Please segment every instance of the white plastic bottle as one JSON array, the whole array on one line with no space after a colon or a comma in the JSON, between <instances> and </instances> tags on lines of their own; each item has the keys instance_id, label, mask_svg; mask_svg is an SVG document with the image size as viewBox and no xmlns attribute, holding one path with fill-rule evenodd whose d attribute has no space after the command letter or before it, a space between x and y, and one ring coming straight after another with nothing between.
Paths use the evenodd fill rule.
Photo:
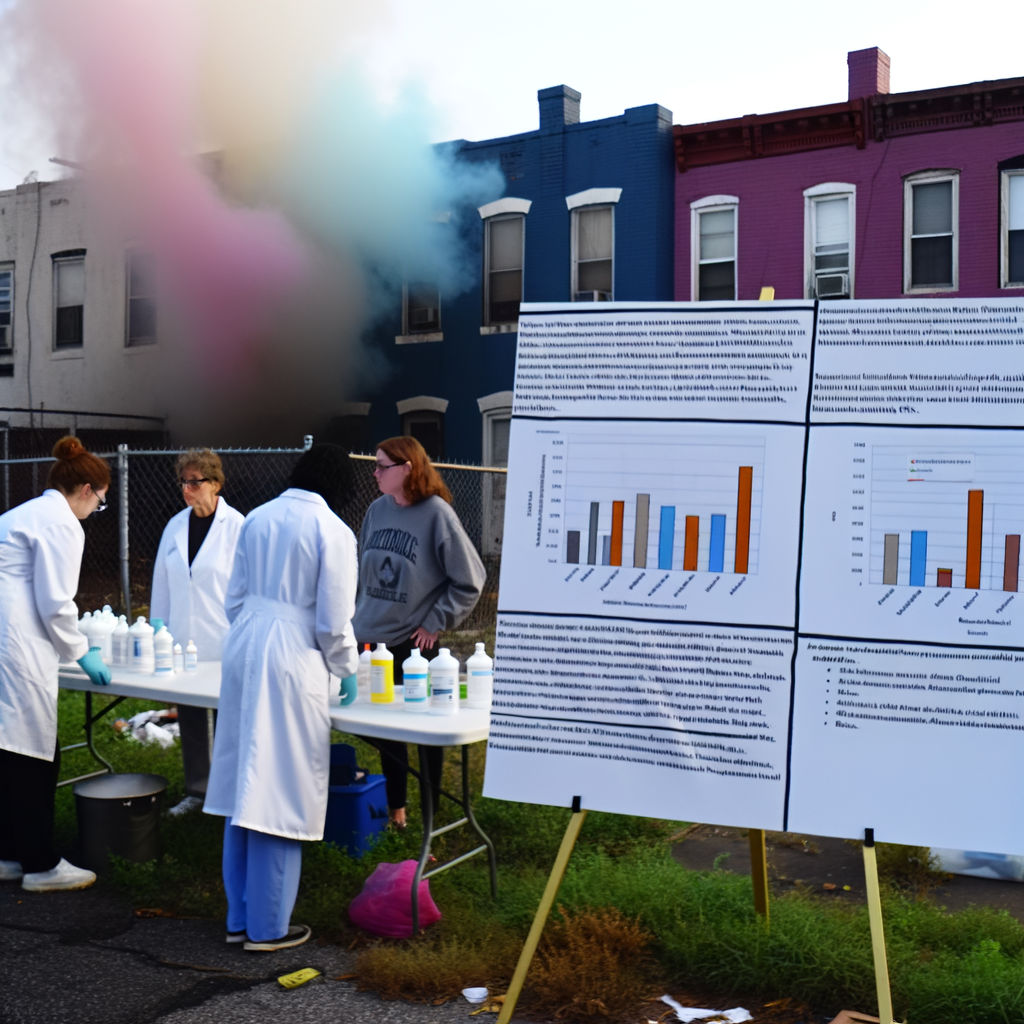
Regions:
<instances>
[{"instance_id":1,"label":"white plastic bottle","mask_svg":"<svg viewBox=\"0 0 1024 1024\"><path fill-rule=\"evenodd\" d=\"M185 672L196 672L198 668L198 653L197 648L193 641L190 639L185 649L184 664Z\"/></svg>"},{"instance_id":2,"label":"white plastic bottle","mask_svg":"<svg viewBox=\"0 0 1024 1024\"><path fill-rule=\"evenodd\" d=\"M411 655L402 664L402 669L404 688L404 709L413 712L424 713L428 711L428 685L429 663L422 656L419 648L413 648Z\"/></svg>"},{"instance_id":3,"label":"white plastic bottle","mask_svg":"<svg viewBox=\"0 0 1024 1024\"><path fill-rule=\"evenodd\" d=\"M378 704L392 704L394 700L394 657L384 643L378 643L376 647L371 653L371 702Z\"/></svg>"},{"instance_id":4,"label":"white plastic bottle","mask_svg":"<svg viewBox=\"0 0 1024 1024\"><path fill-rule=\"evenodd\" d=\"M367 643L360 654L357 669L357 694L356 703L371 703L371 664L372 658L371 645Z\"/></svg>"},{"instance_id":5,"label":"white plastic bottle","mask_svg":"<svg viewBox=\"0 0 1024 1024\"><path fill-rule=\"evenodd\" d=\"M173 651L174 643L173 638L166 626L162 624L155 634L153 639L154 651L155 673L159 675L172 675L174 670L173 661Z\"/></svg>"},{"instance_id":6,"label":"white plastic bottle","mask_svg":"<svg viewBox=\"0 0 1024 1024\"><path fill-rule=\"evenodd\" d=\"M108 604L101 612L93 615L90 633L91 644L100 647L101 658L109 666L114 663L112 641L112 635L118 621Z\"/></svg>"},{"instance_id":7,"label":"white plastic bottle","mask_svg":"<svg viewBox=\"0 0 1024 1024\"><path fill-rule=\"evenodd\" d=\"M134 671L146 674L153 674L155 666L153 642L154 630L143 616L139 616L129 630L131 645L131 650L129 667Z\"/></svg>"},{"instance_id":8,"label":"white plastic bottle","mask_svg":"<svg viewBox=\"0 0 1024 1024\"><path fill-rule=\"evenodd\" d=\"M129 629L125 615L118 616L117 624L111 634L113 665L121 667L127 667L129 663Z\"/></svg>"},{"instance_id":9,"label":"white plastic bottle","mask_svg":"<svg viewBox=\"0 0 1024 1024\"><path fill-rule=\"evenodd\" d=\"M180 673L184 671L184 654L180 643L175 643L173 647L172 658L174 673Z\"/></svg>"},{"instance_id":10,"label":"white plastic bottle","mask_svg":"<svg viewBox=\"0 0 1024 1024\"><path fill-rule=\"evenodd\" d=\"M78 621L78 628L81 633L88 638L90 634L92 612L86 611L80 618Z\"/></svg>"},{"instance_id":11,"label":"white plastic bottle","mask_svg":"<svg viewBox=\"0 0 1024 1024\"><path fill-rule=\"evenodd\" d=\"M459 661L451 655L449 648L440 648L437 656L429 664L431 694L429 712L436 715L452 715L457 713L459 709L458 695L459 691Z\"/></svg>"},{"instance_id":12,"label":"white plastic bottle","mask_svg":"<svg viewBox=\"0 0 1024 1024\"><path fill-rule=\"evenodd\" d=\"M485 647L483 643L476 643L474 653L467 661L467 707L488 709L491 705L493 691L493 660L485 653Z\"/></svg>"}]
</instances>

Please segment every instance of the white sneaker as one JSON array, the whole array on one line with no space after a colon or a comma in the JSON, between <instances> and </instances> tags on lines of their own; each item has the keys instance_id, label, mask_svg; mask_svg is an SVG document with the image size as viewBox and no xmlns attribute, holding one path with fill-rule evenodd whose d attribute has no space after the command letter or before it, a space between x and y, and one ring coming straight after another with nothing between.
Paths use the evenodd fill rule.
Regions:
<instances>
[{"instance_id":1,"label":"white sneaker","mask_svg":"<svg viewBox=\"0 0 1024 1024\"><path fill-rule=\"evenodd\" d=\"M23 874L20 862L0 860L0 882L5 881L18 881L22 879Z\"/></svg>"},{"instance_id":2,"label":"white sneaker","mask_svg":"<svg viewBox=\"0 0 1024 1024\"><path fill-rule=\"evenodd\" d=\"M96 880L96 874L89 870L76 867L62 858L56 867L48 871L24 874L21 887L27 891L40 892L82 889L92 885Z\"/></svg>"},{"instance_id":3,"label":"white sneaker","mask_svg":"<svg viewBox=\"0 0 1024 1024\"><path fill-rule=\"evenodd\" d=\"M187 796L173 807L169 808L167 813L172 816L180 816L203 807L204 802L203 798L192 796Z\"/></svg>"}]
</instances>

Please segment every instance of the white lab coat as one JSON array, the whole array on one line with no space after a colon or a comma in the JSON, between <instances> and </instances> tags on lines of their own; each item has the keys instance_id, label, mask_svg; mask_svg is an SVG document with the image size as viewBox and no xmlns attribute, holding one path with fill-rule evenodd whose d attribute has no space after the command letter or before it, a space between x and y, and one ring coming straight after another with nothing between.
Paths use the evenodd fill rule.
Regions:
<instances>
[{"instance_id":1,"label":"white lab coat","mask_svg":"<svg viewBox=\"0 0 1024 1024\"><path fill-rule=\"evenodd\" d=\"M230 625L224 605L234 561L236 545L244 520L242 515L219 496L213 522L190 568L188 561L188 531L191 508L187 507L170 519L164 530L154 564L149 619L161 618L176 642L184 649L191 639L196 644L199 661L216 661L221 659L224 639Z\"/></svg>"},{"instance_id":2,"label":"white lab coat","mask_svg":"<svg viewBox=\"0 0 1024 1024\"><path fill-rule=\"evenodd\" d=\"M57 732L58 662L75 661L88 653L88 642L78 629L78 611L75 600L85 539L83 530L62 492L49 488L39 497L25 502L0 516L0 748L51 762L54 756Z\"/></svg>"},{"instance_id":3,"label":"white lab coat","mask_svg":"<svg viewBox=\"0 0 1024 1024\"><path fill-rule=\"evenodd\" d=\"M320 840L323 835L329 780L329 672L343 678L356 672L358 657L352 626L357 585L356 537L318 494L291 487L277 498L251 512L242 528L225 606L231 626L225 643L217 728L204 812L231 818L234 825L295 840Z\"/></svg>"}]
</instances>

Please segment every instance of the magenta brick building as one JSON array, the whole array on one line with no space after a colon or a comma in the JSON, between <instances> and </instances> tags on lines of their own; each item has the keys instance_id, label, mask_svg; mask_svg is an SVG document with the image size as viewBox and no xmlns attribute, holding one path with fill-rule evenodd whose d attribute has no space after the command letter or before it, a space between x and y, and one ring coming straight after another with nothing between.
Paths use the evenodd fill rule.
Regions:
<instances>
[{"instance_id":1,"label":"magenta brick building","mask_svg":"<svg viewBox=\"0 0 1024 1024\"><path fill-rule=\"evenodd\" d=\"M756 299L764 285L776 288L776 298L892 298L904 296L988 297L1024 294L1024 78L998 80L913 93L889 94L889 58L877 48L850 53L848 102L674 128L676 168L675 299Z\"/></svg>"}]
</instances>

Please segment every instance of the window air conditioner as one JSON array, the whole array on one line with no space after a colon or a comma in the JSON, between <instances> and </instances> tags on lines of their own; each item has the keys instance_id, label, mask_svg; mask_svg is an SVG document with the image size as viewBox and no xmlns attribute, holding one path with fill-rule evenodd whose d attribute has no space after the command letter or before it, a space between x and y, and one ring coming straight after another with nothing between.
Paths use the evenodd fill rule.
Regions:
<instances>
[{"instance_id":1,"label":"window air conditioner","mask_svg":"<svg viewBox=\"0 0 1024 1024\"><path fill-rule=\"evenodd\" d=\"M849 274L842 274L820 275L816 277L816 297L820 299L837 298L848 298L850 293L849 280Z\"/></svg>"},{"instance_id":2,"label":"window air conditioner","mask_svg":"<svg viewBox=\"0 0 1024 1024\"><path fill-rule=\"evenodd\" d=\"M438 321L438 311L436 308L422 307L410 309L410 315L411 323L415 325L435 323Z\"/></svg>"},{"instance_id":3,"label":"window air conditioner","mask_svg":"<svg viewBox=\"0 0 1024 1024\"><path fill-rule=\"evenodd\" d=\"M574 301L581 302L598 302L611 301L611 293L604 291L593 291L576 291Z\"/></svg>"}]
</instances>

